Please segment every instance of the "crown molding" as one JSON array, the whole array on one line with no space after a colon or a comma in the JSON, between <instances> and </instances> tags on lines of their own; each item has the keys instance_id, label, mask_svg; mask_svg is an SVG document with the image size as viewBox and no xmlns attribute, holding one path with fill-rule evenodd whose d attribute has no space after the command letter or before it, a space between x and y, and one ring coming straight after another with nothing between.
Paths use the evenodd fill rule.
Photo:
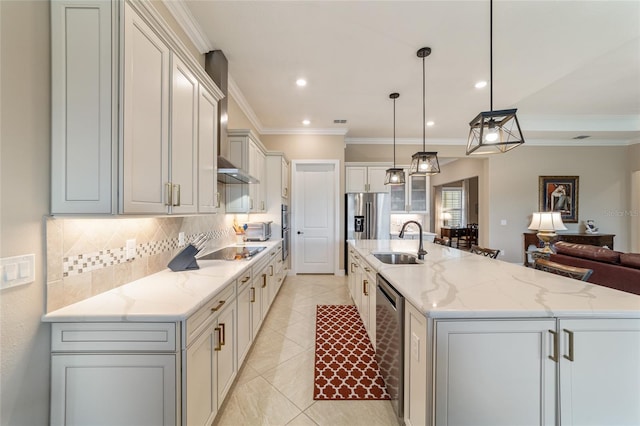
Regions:
<instances>
[{"instance_id":1,"label":"crown molding","mask_svg":"<svg viewBox=\"0 0 640 426\"><path fill-rule=\"evenodd\" d=\"M183 0L163 0L163 3L179 24L201 54L204 54L214 49L213 45L195 19Z\"/></svg>"},{"instance_id":2,"label":"crown molding","mask_svg":"<svg viewBox=\"0 0 640 426\"><path fill-rule=\"evenodd\" d=\"M348 129L344 128L335 129L331 128L293 128L285 129L270 128L266 129L263 129L261 133L263 134L276 135L331 135L342 136L347 135Z\"/></svg>"}]
</instances>

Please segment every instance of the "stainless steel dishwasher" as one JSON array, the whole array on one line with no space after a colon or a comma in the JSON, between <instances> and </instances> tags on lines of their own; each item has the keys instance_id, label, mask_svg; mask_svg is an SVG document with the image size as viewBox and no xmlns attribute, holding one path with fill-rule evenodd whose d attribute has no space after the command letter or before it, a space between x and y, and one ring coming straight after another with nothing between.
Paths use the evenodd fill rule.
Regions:
<instances>
[{"instance_id":1,"label":"stainless steel dishwasher","mask_svg":"<svg viewBox=\"0 0 640 426\"><path fill-rule=\"evenodd\" d=\"M376 291L376 360L390 396L394 411L398 417L399 424L404 424L403 417L404 337L404 297L378 273Z\"/></svg>"}]
</instances>

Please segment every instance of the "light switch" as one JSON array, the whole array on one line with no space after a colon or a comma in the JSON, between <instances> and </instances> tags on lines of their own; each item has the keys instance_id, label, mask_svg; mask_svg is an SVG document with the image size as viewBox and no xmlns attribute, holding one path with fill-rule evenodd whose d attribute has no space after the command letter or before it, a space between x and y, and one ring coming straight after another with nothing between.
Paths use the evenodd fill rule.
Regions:
<instances>
[{"instance_id":1,"label":"light switch","mask_svg":"<svg viewBox=\"0 0 640 426\"><path fill-rule=\"evenodd\" d=\"M10 257L0 259L1 272L0 277L0 287L1 289L32 283L35 279L35 254L28 254L26 255Z\"/></svg>"},{"instance_id":2,"label":"light switch","mask_svg":"<svg viewBox=\"0 0 640 426\"><path fill-rule=\"evenodd\" d=\"M507 225L507 221L506 219L502 219L500 222L500 225L505 226Z\"/></svg>"}]
</instances>

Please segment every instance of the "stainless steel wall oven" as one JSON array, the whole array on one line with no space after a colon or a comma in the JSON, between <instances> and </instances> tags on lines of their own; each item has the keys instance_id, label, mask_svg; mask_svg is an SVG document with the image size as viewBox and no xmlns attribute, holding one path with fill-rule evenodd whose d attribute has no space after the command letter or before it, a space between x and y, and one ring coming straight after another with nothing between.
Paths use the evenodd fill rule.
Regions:
<instances>
[{"instance_id":1,"label":"stainless steel wall oven","mask_svg":"<svg viewBox=\"0 0 640 426\"><path fill-rule=\"evenodd\" d=\"M283 262L287 259L289 251L290 240L289 227L289 213L287 205L283 204L281 208L282 237L283 241L282 256Z\"/></svg>"}]
</instances>

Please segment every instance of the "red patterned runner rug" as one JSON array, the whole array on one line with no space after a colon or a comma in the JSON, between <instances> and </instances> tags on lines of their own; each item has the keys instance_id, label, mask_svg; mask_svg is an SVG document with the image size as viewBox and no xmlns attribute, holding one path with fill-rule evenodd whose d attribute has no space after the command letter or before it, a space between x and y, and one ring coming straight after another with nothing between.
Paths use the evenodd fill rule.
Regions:
<instances>
[{"instance_id":1,"label":"red patterned runner rug","mask_svg":"<svg viewBox=\"0 0 640 426\"><path fill-rule=\"evenodd\" d=\"M354 305L317 305L316 321L315 373L314 382L314 400L373 400L390 399L386 389L375 358L375 353L360 316Z\"/></svg>"}]
</instances>

